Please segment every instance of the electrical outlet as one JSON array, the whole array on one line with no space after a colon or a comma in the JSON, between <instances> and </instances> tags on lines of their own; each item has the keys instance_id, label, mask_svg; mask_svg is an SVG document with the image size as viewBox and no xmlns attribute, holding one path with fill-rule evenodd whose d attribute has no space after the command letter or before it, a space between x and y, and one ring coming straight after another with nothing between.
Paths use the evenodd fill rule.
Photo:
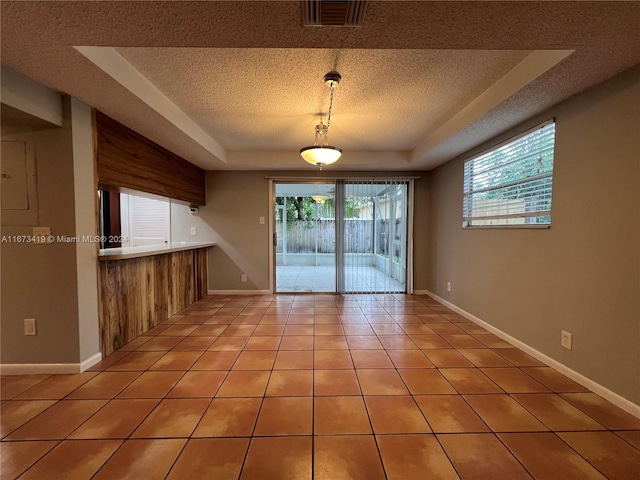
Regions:
<instances>
[{"instance_id":1,"label":"electrical outlet","mask_svg":"<svg viewBox=\"0 0 640 480\"><path fill-rule=\"evenodd\" d=\"M569 350L572 350L573 337L572 333L564 331L562 331L561 334L561 346Z\"/></svg>"},{"instance_id":2,"label":"electrical outlet","mask_svg":"<svg viewBox=\"0 0 640 480\"><path fill-rule=\"evenodd\" d=\"M450 292L452 288L451 283L452 282L447 282L447 291Z\"/></svg>"},{"instance_id":3,"label":"electrical outlet","mask_svg":"<svg viewBox=\"0 0 640 480\"><path fill-rule=\"evenodd\" d=\"M247 276L246 274L242 274L241 277L241 282L247 282Z\"/></svg>"},{"instance_id":4,"label":"electrical outlet","mask_svg":"<svg viewBox=\"0 0 640 480\"><path fill-rule=\"evenodd\" d=\"M190 233L193 237L194 236L197 234L197 230L196 227L191 227L190 229Z\"/></svg>"},{"instance_id":5,"label":"electrical outlet","mask_svg":"<svg viewBox=\"0 0 640 480\"><path fill-rule=\"evenodd\" d=\"M34 336L37 334L36 327L36 319L30 318L32 319L24 319L24 335L30 336Z\"/></svg>"}]
</instances>

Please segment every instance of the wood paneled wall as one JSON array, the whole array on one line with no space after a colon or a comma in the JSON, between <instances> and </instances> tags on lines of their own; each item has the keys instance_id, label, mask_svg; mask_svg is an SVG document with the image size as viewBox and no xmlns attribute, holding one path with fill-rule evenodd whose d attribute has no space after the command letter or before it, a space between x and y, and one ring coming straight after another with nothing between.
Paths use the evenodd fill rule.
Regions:
<instances>
[{"instance_id":1,"label":"wood paneled wall","mask_svg":"<svg viewBox=\"0 0 640 480\"><path fill-rule=\"evenodd\" d=\"M101 350L103 357L113 352L202 297L207 294L207 248L151 256L120 260L100 261L100 316Z\"/></svg>"},{"instance_id":2,"label":"wood paneled wall","mask_svg":"<svg viewBox=\"0 0 640 480\"><path fill-rule=\"evenodd\" d=\"M205 172L203 170L100 112L96 112L97 150L97 162L98 180L100 188L111 190L129 189L172 198L196 205L206 205Z\"/></svg>"}]
</instances>

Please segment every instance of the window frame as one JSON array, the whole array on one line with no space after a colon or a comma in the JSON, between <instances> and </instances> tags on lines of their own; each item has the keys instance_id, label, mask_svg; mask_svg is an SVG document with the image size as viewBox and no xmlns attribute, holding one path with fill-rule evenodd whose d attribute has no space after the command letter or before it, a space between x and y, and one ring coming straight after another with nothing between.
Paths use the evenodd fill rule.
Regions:
<instances>
[{"instance_id":1,"label":"window frame","mask_svg":"<svg viewBox=\"0 0 640 480\"><path fill-rule=\"evenodd\" d=\"M173 232L172 227L172 206L174 202L171 198L134 190L109 190L98 188L99 204L99 221L100 249L127 248L164 246L171 245ZM163 210L161 220L164 237L157 242L137 242L135 237L136 231L133 212L136 208L133 204L133 197L161 202Z\"/></svg>"},{"instance_id":2,"label":"window frame","mask_svg":"<svg viewBox=\"0 0 640 480\"><path fill-rule=\"evenodd\" d=\"M551 216L552 206L551 202L553 191L553 176L555 164L555 153L556 119L553 117L487 148L465 159L463 163L463 184L462 229L511 229L515 228L534 229L548 229L551 225ZM525 137L550 125L554 125L553 134L553 160L551 171L535 175L531 175L507 182L482 190L472 190L466 191L468 179L465 172L469 163L509 145L514 144ZM540 214L548 213L550 223L535 223L482 225L472 224L472 220L480 220L484 217L465 216L467 199L475 193L492 190L498 190L506 187L526 184L536 180L543 180L550 177L550 185L548 189L550 206L548 210L539 210ZM522 213L500 214L485 217L488 220L495 220L515 218L536 218L531 215L527 216ZM469 213L473 212L472 208Z\"/></svg>"}]
</instances>

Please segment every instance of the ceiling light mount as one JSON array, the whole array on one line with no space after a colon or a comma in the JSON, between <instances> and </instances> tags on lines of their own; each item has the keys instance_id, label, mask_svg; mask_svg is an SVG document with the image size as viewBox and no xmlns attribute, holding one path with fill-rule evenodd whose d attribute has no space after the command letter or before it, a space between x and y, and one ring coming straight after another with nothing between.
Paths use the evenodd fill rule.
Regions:
<instances>
[{"instance_id":1,"label":"ceiling light mount","mask_svg":"<svg viewBox=\"0 0 640 480\"><path fill-rule=\"evenodd\" d=\"M332 88L338 85L340 82L342 78L340 74L336 71L332 71L324 75L324 82L328 87Z\"/></svg>"},{"instance_id":2,"label":"ceiling light mount","mask_svg":"<svg viewBox=\"0 0 640 480\"><path fill-rule=\"evenodd\" d=\"M325 125L321 116L320 122L315 128L315 140L314 145L301 148L300 153L304 160L309 163L317 166L322 170L324 166L334 163L342 156L342 149L328 144L328 135L331 119L335 89L342 79L341 75L335 71L331 71L324 76L324 82L330 89L330 101L327 119L327 124Z\"/></svg>"}]
</instances>

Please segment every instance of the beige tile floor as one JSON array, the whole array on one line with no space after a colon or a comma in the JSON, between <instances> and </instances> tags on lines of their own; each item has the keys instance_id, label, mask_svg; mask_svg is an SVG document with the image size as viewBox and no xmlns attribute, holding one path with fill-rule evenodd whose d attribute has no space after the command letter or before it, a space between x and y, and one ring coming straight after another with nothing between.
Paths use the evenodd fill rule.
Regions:
<instances>
[{"instance_id":1,"label":"beige tile floor","mask_svg":"<svg viewBox=\"0 0 640 480\"><path fill-rule=\"evenodd\" d=\"M75 375L2 376L1 433L1 479L46 479L297 479L400 479L463 478L486 479L640 479L640 421L557 372L429 298L403 295L279 295L254 297L208 296L117 351L87 372Z\"/></svg>"}]
</instances>

